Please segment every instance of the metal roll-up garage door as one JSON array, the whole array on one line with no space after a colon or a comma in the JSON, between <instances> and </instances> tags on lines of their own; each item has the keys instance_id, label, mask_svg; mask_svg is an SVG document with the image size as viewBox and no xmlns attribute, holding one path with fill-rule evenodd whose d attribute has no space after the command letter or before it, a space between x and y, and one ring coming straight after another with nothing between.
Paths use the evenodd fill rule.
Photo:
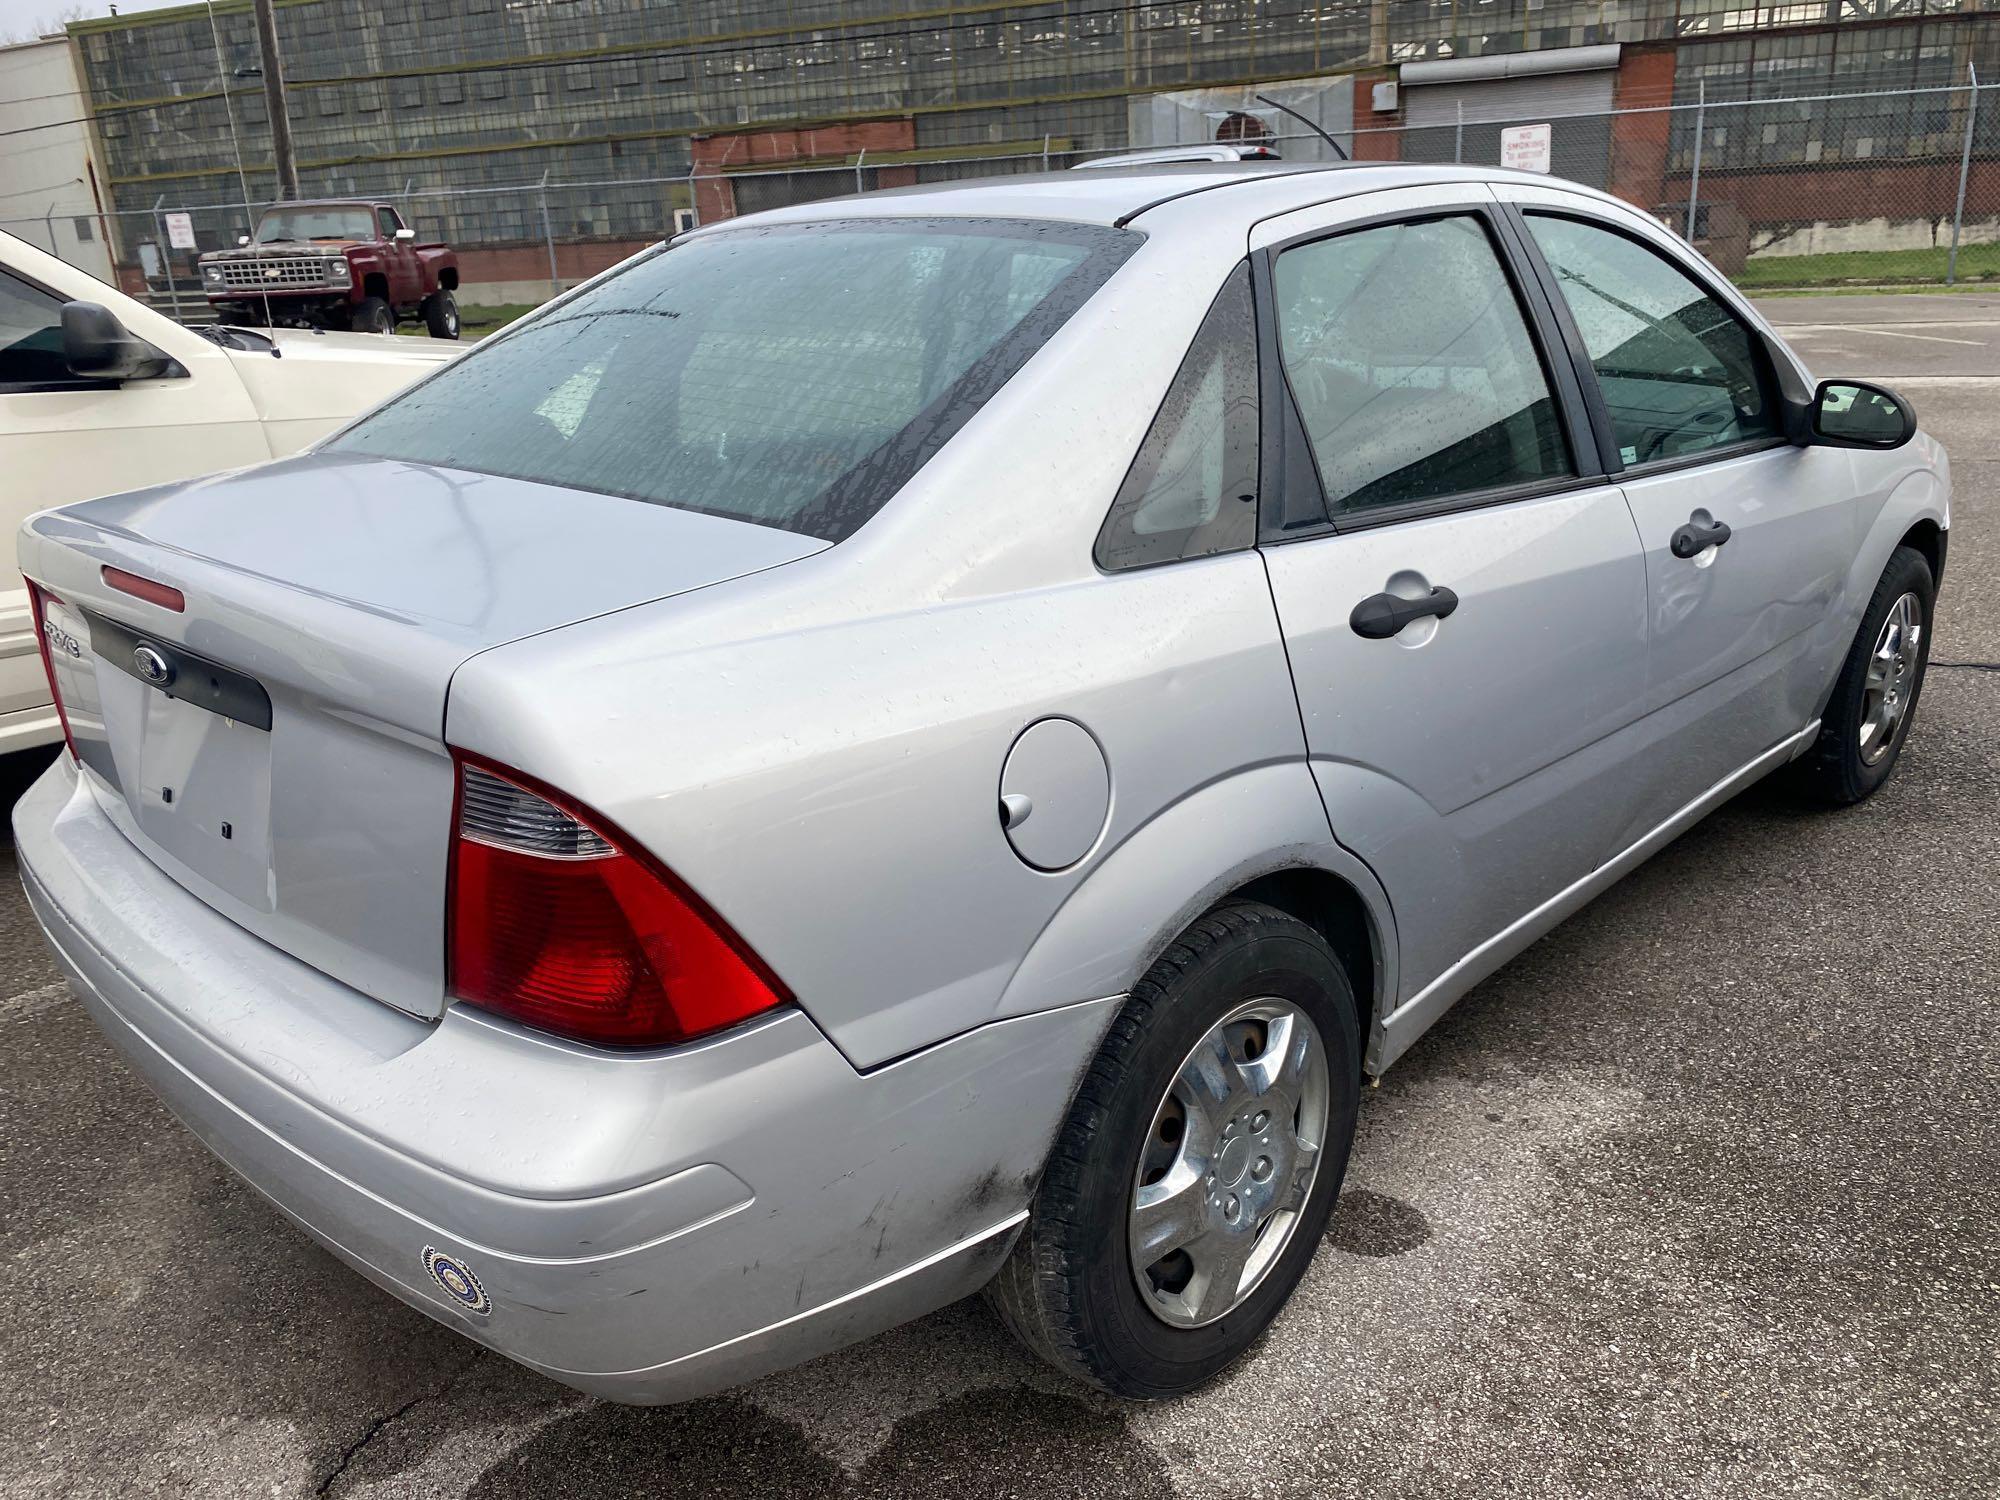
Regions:
<instances>
[{"instance_id":1,"label":"metal roll-up garage door","mask_svg":"<svg viewBox=\"0 0 2000 1500\"><path fill-rule=\"evenodd\" d=\"M1600 187L1606 186L1609 166L1610 125L1619 46L1613 45L1404 65L1401 76L1406 128L1402 158L1413 161L1497 164L1500 159L1500 131L1508 125L1550 123L1552 174Z\"/></svg>"}]
</instances>

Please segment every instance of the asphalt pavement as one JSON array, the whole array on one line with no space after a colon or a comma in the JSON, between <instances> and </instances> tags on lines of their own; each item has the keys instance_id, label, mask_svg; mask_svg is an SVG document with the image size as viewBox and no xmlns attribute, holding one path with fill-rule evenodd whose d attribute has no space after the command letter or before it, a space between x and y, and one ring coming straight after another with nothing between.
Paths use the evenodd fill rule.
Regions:
<instances>
[{"instance_id":1,"label":"asphalt pavement","mask_svg":"<svg viewBox=\"0 0 2000 1500\"><path fill-rule=\"evenodd\" d=\"M1954 459L1956 521L1930 676L1899 774L1871 803L1836 815L1804 811L1762 788L1741 797L1466 998L1367 1096L1343 1204L1301 1292L1263 1346L1209 1391L1169 1405L1133 1406L1090 1395L1029 1360L976 1299L789 1373L685 1407L637 1411L592 1401L511 1365L377 1291L294 1230L180 1130L64 993L19 894L9 847L0 862L0 1495L242 1497L980 1496L1991 1497L2000 1492L2000 550L2000 296L1778 298L1767 305L1820 373L1868 375L1902 387Z\"/></svg>"}]
</instances>

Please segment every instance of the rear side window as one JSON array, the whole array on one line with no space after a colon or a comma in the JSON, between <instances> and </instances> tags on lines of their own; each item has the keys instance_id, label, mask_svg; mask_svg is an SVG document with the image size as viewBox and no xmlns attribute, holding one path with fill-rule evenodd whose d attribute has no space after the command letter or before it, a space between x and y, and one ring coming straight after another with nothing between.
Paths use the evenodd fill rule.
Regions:
<instances>
[{"instance_id":1,"label":"rear side window","mask_svg":"<svg viewBox=\"0 0 2000 1500\"><path fill-rule=\"evenodd\" d=\"M1516 295L1481 221L1460 215L1359 230L1287 250L1276 261L1274 292L1283 368L1322 479L1330 514L1377 510L1561 477L1574 473L1559 414Z\"/></svg>"},{"instance_id":2,"label":"rear side window","mask_svg":"<svg viewBox=\"0 0 2000 1500\"><path fill-rule=\"evenodd\" d=\"M1254 542L1258 469L1257 351L1249 269L1245 262L1233 273L1211 307L1120 490L1098 538L1094 555L1102 568L1115 571L1245 548Z\"/></svg>"},{"instance_id":3,"label":"rear side window","mask_svg":"<svg viewBox=\"0 0 2000 1500\"><path fill-rule=\"evenodd\" d=\"M560 485L741 519L839 541L872 517L1136 248L1137 234L1092 226L980 220L867 220L738 230L694 239L658 254L536 317L406 393L335 440L332 450L403 459Z\"/></svg>"},{"instance_id":4,"label":"rear side window","mask_svg":"<svg viewBox=\"0 0 2000 1500\"><path fill-rule=\"evenodd\" d=\"M1624 464L1634 466L1778 435L1778 419L1761 353L1749 329L1731 311L1660 254L1612 230L1561 217L1531 213L1527 219L1545 260L1553 271L1595 370Z\"/></svg>"}]
</instances>

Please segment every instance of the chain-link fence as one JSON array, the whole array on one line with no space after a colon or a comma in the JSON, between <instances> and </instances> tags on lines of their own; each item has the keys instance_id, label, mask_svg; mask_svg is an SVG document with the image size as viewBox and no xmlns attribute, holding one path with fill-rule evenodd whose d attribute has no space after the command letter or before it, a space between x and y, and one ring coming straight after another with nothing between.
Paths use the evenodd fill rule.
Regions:
<instances>
[{"instance_id":1,"label":"chain-link fence","mask_svg":"<svg viewBox=\"0 0 2000 1500\"><path fill-rule=\"evenodd\" d=\"M1347 155L1365 161L1520 165L1609 190L1690 238L1746 290L2000 282L2000 98L1974 78L1960 85L1760 98L1713 98L1698 78L1689 97L1616 112L1497 116L1467 107L1449 124L1344 130L1336 136ZM1069 169L1116 152L1050 136L1035 148L956 153L909 151L826 160L697 167L686 176L531 182L502 187L430 187L404 180L356 196L393 203L423 242L442 241L458 252L467 320L477 327L480 307L534 304L666 235L743 214L890 187ZM207 315L196 258L204 251L237 245L266 205L253 202L178 202L163 196L150 211L0 220L0 227L102 275L190 320ZM1332 146L1301 131L1267 138L1287 161L1336 159Z\"/></svg>"}]
</instances>

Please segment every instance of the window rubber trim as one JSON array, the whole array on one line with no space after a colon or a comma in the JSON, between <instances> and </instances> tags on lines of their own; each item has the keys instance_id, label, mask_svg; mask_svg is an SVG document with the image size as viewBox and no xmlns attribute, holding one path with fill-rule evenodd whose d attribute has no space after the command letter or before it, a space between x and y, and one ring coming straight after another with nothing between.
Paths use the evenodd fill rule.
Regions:
<instances>
[{"instance_id":1,"label":"window rubber trim","mask_svg":"<svg viewBox=\"0 0 2000 1500\"><path fill-rule=\"evenodd\" d=\"M1554 312L1507 219L1506 204L1494 199L1468 199L1434 207L1385 211L1303 231L1254 252L1251 258L1259 326L1261 399L1264 405L1262 465L1269 478L1260 485L1261 498L1277 497L1282 508L1307 467L1317 500L1317 519L1286 527L1268 514L1273 508L1260 503L1259 544L1290 542L1516 502L1611 484L1584 385L1578 378L1573 351L1552 319ZM1374 228L1468 216L1478 221L1512 291L1559 415L1575 473L1341 514L1328 504L1324 482L1302 423L1279 347L1275 306L1275 263L1279 255L1292 248ZM1286 422L1297 423L1301 442L1286 444ZM1303 466L1287 447L1303 448Z\"/></svg>"}]
</instances>

